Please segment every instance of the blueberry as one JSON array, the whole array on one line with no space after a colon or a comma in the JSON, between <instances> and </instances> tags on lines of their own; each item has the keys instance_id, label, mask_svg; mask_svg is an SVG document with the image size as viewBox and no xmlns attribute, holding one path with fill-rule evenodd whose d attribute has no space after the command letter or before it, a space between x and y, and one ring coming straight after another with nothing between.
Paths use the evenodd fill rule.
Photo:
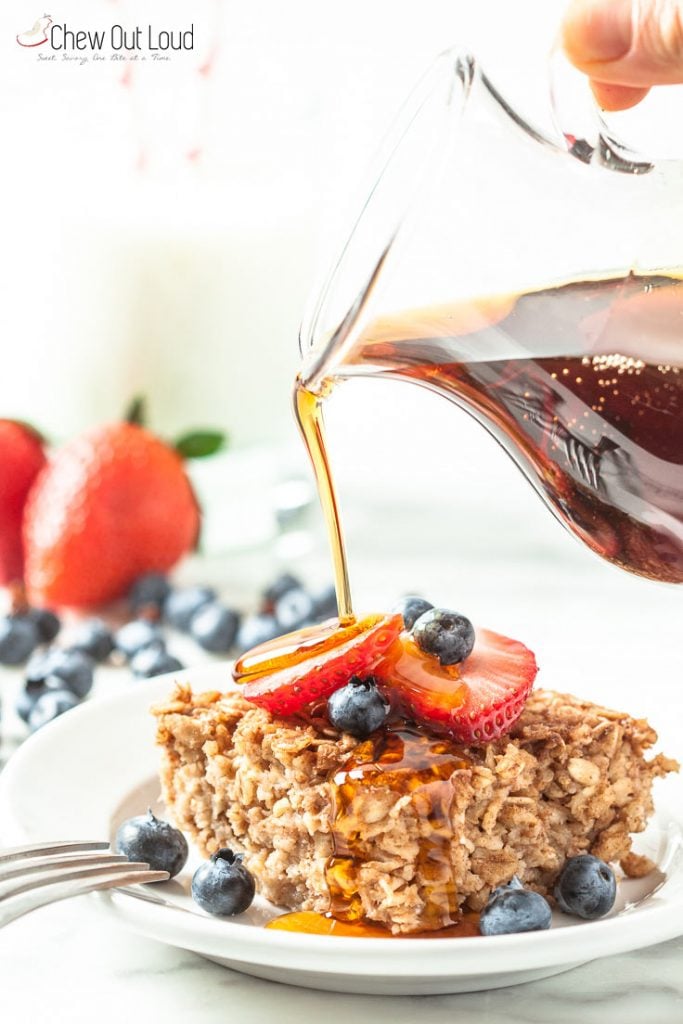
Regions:
<instances>
[{"instance_id":1,"label":"blueberry","mask_svg":"<svg viewBox=\"0 0 683 1024\"><path fill-rule=\"evenodd\" d=\"M563 912L589 920L595 920L602 917L610 911L616 899L616 881L613 871L607 863L592 855L583 854L571 858L567 861L555 885L554 894L560 908Z\"/></svg>"},{"instance_id":2,"label":"blueberry","mask_svg":"<svg viewBox=\"0 0 683 1024\"><path fill-rule=\"evenodd\" d=\"M193 617L200 608L216 599L216 592L210 587L193 587L172 592L167 599L164 606L164 612L166 619L171 626L181 631L188 631Z\"/></svg>"},{"instance_id":3,"label":"blueberry","mask_svg":"<svg viewBox=\"0 0 683 1024\"><path fill-rule=\"evenodd\" d=\"M243 864L241 854L234 854L230 849L221 849L197 869L193 876L191 888L193 899L205 912L219 916L232 916L243 913L252 903L255 893L255 884L253 876Z\"/></svg>"},{"instance_id":4,"label":"blueberry","mask_svg":"<svg viewBox=\"0 0 683 1024\"><path fill-rule=\"evenodd\" d=\"M115 636L115 644L117 649L129 660L140 650L154 642L163 641L163 635L159 626L144 619L136 619L129 622L118 630Z\"/></svg>"},{"instance_id":5,"label":"blueberry","mask_svg":"<svg viewBox=\"0 0 683 1024\"><path fill-rule=\"evenodd\" d=\"M432 608L421 615L414 623L412 633L417 645L426 653L437 657L442 665L449 665L459 663L468 657L474 647L475 637L474 629L469 619L451 610L440 608Z\"/></svg>"},{"instance_id":6,"label":"blueberry","mask_svg":"<svg viewBox=\"0 0 683 1024\"><path fill-rule=\"evenodd\" d=\"M171 587L165 575L157 572L150 572L139 577L133 584L129 592L129 600L132 611L136 614L150 608L160 613L171 591Z\"/></svg>"},{"instance_id":7,"label":"blueberry","mask_svg":"<svg viewBox=\"0 0 683 1024\"><path fill-rule=\"evenodd\" d=\"M515 876L509 884L494 889L480 915L479 927L482 935L497 935L548 929L551 924L551 910L549 904L540 894L524 888Z\"/></svg>"},{"instance_id":8,"label":"blueberry","mask_svg":"<svg viewBox=\"0 0 683 1024\"><path fill-rule=\"evenodd\" d=\"M34 622L23 616L9 616L0 620L0 664L10 666L19 665L26 661L40 641L38 630Z\"/></svg>"},{"instance_id":9,"label":"blueberry","mask_svg":"<svg viewBox=\"0 0 683 1024\"><path fill-rule=\"evenodd\" d=\"M17 697L15 708L17 715L27 724L30 714L39 697L44 693L46 688L43 683L30 683L27 681Z\"/></svg>"},{"instance_id":10,"label":"blueberry","mask_svg":"<svg viewBox=\"0 0 683 1024\"><path fill-rule=\"evenodd\" d=\"M41 651L36 651L27 664L25 672L25 688L34 690L44 687L45 680L53 672L53 668L62 662L63 654L63 649L53 646Z\"/></svg>"},{"instance_id":11,"label":"blueberry","mask_svg":"<svg viewBox=\"0 0 683 1024\"><path fill-rule=\"evenodd\" d=\"M50 658L53 657L56 648L48 648L50 649L36 651L29 660L25 670L25 677L26 685L37 686L42 684L49 673L49 666Z\"/></svg>"},{"instance_id":12,"label":"blueberry","mask_svg":"<svg viewBox=\"0 0 683 1024\"><path fill-rule=\"evenodd\" d=\"M333 726L343 732L347 732L357 738L364 739L383 724L389 712L389 705L378 689L374 680L370 678L363 680L353 676L349 683L332 694L327 703L328 718Z\"/></svg>"},{"instance_id":13,"label":"blueberry","mask_svg":"<svg viewBox=\"0 0 683 1024\"><path fill-rule=\"evenodd\" d=\"M303 589L302 581L291 573L283 573L274 580L264 591L262 595L262 605L265 612L272 612L277 603L288 591L296 589Z\"/></svg>"},{"instance_id":14,"label":"blueberry","mask_svg":"<svg viewBox=\"0 0 683 1024\"><path fill-rule=\"evenodd\" d=\"M245 618L240 625L236 639L236 647L242 653L282 635L282 631L273 615L262 613Z\"/></svg>"},{"instance_id":15,"label":"blueberry","mask_svg":"<svg viewBox=\"0 0 683 1024\"><path fill-rule=\"evenodd\" d=\"M79 699L83 699L92 689L94 678L94 662L80 650L52 648L45 660L43 681L46 687L54 689L66 688L74 693Z\"/></svg>"},{"instance_id":16,"label":"blueberry","mask_svg":"<svg viewBox=\"0 0 683 1024\"><path fill-rule=\"evenodd\" d=\"M46 643L51 643L57 636L61 628L61 621L55 613L47 609L37 608L33 608L28 611L27 616L35 625L41 642Z\"/></svg>"},{"instance_id":17,"label":"blueberry","mask_svg":"<svg viewBox=\"0 0 683 1024\"><path fill-rule=\"evenodd\" d=\"M402 615L406 630L412 630L414 624L419 617L434 607L432 604L423 598L416 595L405 595L392 609L393 613Z\"/></svg>"},{"instance_id":18,"label":"blueberry","mask_svg":"<svg viewBox=\"0 0 683 1024\"><path fill-rule=\"evenodd\" d=\"M235 641L239 625L239 614L215 601L203 606L193 617L190 626L190 632L194 640L204 649L214 653L227 653Z\"/></svg>"},{"instance_id":19,"label":"blueberry","mask_svg":"<svg viewBox=\"0 0 683 1024\"><path fill-rule=\"evenodd\" d=\"M114 846L117 851L125 855L130 861L147 863L152 870L167 871L172 878L181 871L187 860L189 851L187 842L183 834L169 823L156 818L150 808L146 815L140 815L124 821L117 830Z\"/></svg>"},{"instance_id":20,"label":"blueberry","mask_svg":"<svg viewBox=\"0 0 683 1024\"><path fill-rule=\"evenodd\" d=\"M311 623L314 617L314 603L312 598L303 588L292 588L279 598L274 607L274 613L277 623L283 632L289 632Z\"/></svg>"},{"instance_id":21,"label":"blueberry","mask_svg":"<svg viewBox=\"0 0 683 1024\"><path fill-rule=\"evenodd\" d=\"M70 646L72 650L79 650L97 662L104 662L113 651L115 646L113 635L111 631L101 619L93 618L82 622L72 631Z\"/></svg>"},{"instance_id":22,"label":"blueberry","mask_svg":"<svg viewBox=\"0 0 683 1024\"><path fill-rule=\"evenodd\" d=\"M43 726L79 704L79 699L72 691L65 688L59 689L55 688L45 691L39 695L28 714L28 725L33 733Z\"/></svg>"},{"instance_id":23,"label":"blueberry","mask_svg":"<svg viewBox=\"0 0 683 1024\"><path fill-rule=\"evenodd\" d=\"M133 676L137 678L149 678L183 669L184 665L175 657L167 651L162 643L154 643L137 652L131 660L130 665Z\"/></svg>"},{"instance_id":24,"label":"blueberry","mask_svg":"<svg viewBox=\"0 0 683 1024\"><path fill-rule=\"evenodd\" d=\"M314 616L317 621L321 621L329 618L338 616L338 609L336 591L334 584L328 584L320 589L312 592Z\"/></svg>"}]
</instances>

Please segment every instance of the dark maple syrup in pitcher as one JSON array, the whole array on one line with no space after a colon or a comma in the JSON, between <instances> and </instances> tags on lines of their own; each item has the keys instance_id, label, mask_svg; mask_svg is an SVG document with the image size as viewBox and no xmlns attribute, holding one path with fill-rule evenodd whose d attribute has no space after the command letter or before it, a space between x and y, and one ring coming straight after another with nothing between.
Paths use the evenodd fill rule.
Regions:
<instances>
[{"instance_id":1,"label":"dark maple syrup in pitcher","mask_svg":"<svg viewBox=\"0 0 683 1024\"><path fill-rule=\"evenodd\" d=\"M514 458L560 520L591 549L609 561L636 574L663 582L683 583L683 281L678 277L629 275L625 278L576 282L514 296L503 296L380 318L369 325L350 348L338 370L339 376L380 375L413 381L453 400L474 414Z\"/></svg>"}]
</instances>

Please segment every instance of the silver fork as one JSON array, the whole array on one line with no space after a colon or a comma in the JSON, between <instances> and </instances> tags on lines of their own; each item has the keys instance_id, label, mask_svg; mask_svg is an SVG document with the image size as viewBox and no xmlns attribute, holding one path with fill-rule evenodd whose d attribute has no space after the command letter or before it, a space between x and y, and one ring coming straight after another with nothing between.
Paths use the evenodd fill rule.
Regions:
<instances>
[{"instance_id":1,"label":"silver fork","mask_svg":"<svg viewBox=\"0 0 683 1024\"><path fill-rule=\"evenodd\" d=\"M61 841L52 843L42 843L0 850L0 928L36 908L68 898L90 892L141 883L168 880L168 872L150 870L148 864L131 862L124 855L110 852L108 842L92 841Z\"/></svg>"}]
</instances>

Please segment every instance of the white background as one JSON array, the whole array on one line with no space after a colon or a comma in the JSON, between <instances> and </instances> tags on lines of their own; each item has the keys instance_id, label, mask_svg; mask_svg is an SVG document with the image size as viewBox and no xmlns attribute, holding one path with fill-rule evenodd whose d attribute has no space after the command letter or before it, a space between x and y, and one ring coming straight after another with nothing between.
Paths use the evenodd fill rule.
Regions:
<instances>
[{"instance_id":1,"label":"white background","mask_svg":"<svg viewBox=\"0 0 683 1024\"><path fill-rule=\"evenodd\" d=\"M49 432L63 437L104 416L116 416L132 390L145 390L152 399L157 425L172 430L198 418L224 424L242 442L271 439L290 427L287 389L297 365L296 332L306 296L345 214L353 191L397 107L438 52L451 45L475 50L515 103L541 118L547 107L545 63L562 7L558 0L466 3L431 0L417 5L379 0L332 5L304 0L245 3L205 0L190 5L172 0L66 0L49 12L56 22L75 28L100 28L119 23L194 28L195 52L137 70L130 88L121 84L126 65L45 64L37 59L47 48L21 49L13 38L43 12L26 1L8 0L0 13L1 66L0 121L4 140L3 189L0 198L4 297L0 313L0 330L16 371L0 378L0 410L34 418ZM255 414L247 397L260 383L267 399ZM211 53L216 55L208 77L197 71ZM186 155L195 148L202 154L194 164Z\"/></svg>"}]
</instances>

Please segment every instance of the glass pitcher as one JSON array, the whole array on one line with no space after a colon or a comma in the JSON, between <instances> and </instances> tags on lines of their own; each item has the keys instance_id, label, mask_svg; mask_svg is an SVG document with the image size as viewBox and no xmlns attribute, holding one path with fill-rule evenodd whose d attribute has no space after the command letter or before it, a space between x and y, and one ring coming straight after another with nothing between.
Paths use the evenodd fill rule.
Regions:
<instances>
[{"instance_id":1,"label":"glass pitcher","mask_svg":"<svg viewBox=\"0 0 683 1024\"><path fill-rule=\"evenodd\" d=\"M504 100L472 56L445 52L419 84L390 135L379 172L352 231L301 328L302 380L309 391L322 395L338 380L370 374L411 381L443 395L469 411L504 447L558 519L593 551L630 572L665 582L683 583L683 178L678 160L649 160L617 141L598 116L583 108L578 123L552 137L527 124ZM561 121L571 115L565 92L556 105Z\"/></svg>"}]
</instances>

